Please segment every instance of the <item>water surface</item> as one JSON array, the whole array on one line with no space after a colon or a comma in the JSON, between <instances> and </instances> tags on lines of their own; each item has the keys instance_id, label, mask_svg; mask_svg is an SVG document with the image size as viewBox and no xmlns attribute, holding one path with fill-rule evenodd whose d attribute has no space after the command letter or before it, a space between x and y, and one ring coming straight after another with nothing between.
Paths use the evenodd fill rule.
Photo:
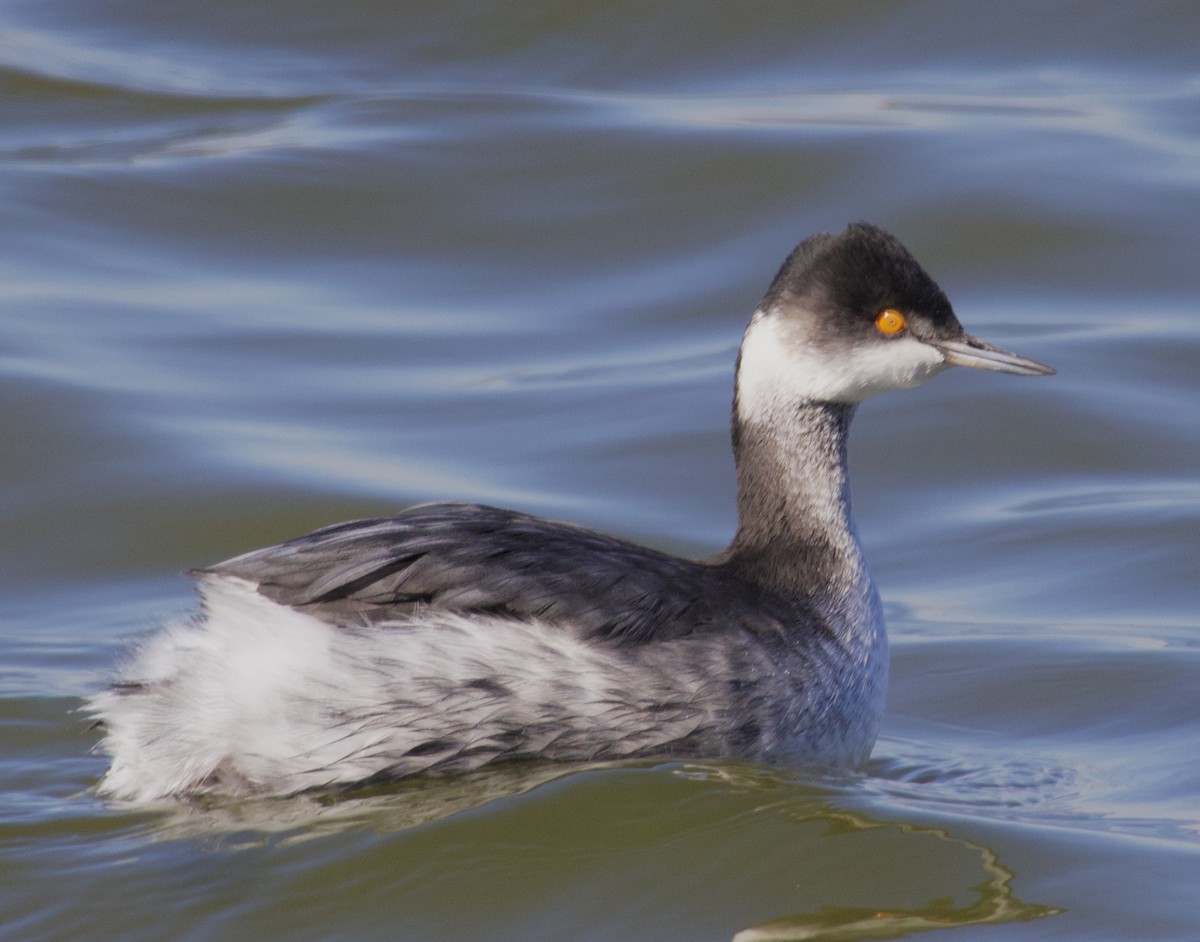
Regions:
<instances>
[{"instance_id":1,"label":"water surface","mask_svg":"<svg viewBox=\"0 0 1200 942\"><path fill-rule=\"evenodd\" d=\"M25 2L0 3L0 520L0 936L7 939L881 939L930 930L948 939L1195 939L1200 868L1200 480L1200 329L1194 316L1200 176L1200 8L1179 2L817 3L463 6L454 4ZM889 614L894 661L888 715L870 767L854 775L715 764L519 769L411 786L345 803L255 802L149 811L110 806L91 791L105 764L79 706L108 679L131 640L193 605L185 570L322 525L434 498L481 500L582 522L681 553L719 550L735 523L727 425L734 353L748 315L794 242L857 218L894 229L943 284L968 330L1059 368L1047 381L959 371L861 408L851 443L856 514Z\"/></svg>"}]
</instances>

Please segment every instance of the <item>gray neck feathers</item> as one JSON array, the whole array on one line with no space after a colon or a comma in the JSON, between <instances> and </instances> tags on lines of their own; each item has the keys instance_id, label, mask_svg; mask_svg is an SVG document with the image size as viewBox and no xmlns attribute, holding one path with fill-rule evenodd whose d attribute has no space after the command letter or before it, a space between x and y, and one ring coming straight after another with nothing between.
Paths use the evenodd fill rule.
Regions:
<instances>
[{"instance_id":1,"label":"gray neck feathers","mask_svg":"<svg viewBox=\"0 0 1200 942\"><path fill-rule=\"evenodd\" d=\"M733 435L738 478L739 529L729 549L722 555L722 563L742 577L789 597L804 596L828 611L844 611L859 604L871 584L852 519L847 471L847 434L855 405L834 403L792 402L767 415L744 419L734 412Z\"/></svg>"}]
</instances>

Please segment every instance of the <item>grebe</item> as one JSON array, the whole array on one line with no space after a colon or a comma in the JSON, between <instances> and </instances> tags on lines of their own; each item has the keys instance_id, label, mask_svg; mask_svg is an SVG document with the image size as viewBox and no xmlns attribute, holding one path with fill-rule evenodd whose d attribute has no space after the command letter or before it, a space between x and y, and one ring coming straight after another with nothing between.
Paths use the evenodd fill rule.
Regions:
<instances>
[{"instance_id":1,"label":"grebe","mask_svg":"<svg viewBox=\"0 0 1200 942\"><path fill-rule=\"evenodd\" d=\"M879 228L861 223L800 242L783 264L749 323L738 356L732 417L739 524L729 548L705 560L678 558L584 528L476 504L429 503L392 516L339 524L198 571L202 609L193 619L165 627L139 647L120 682L91 699L112 763L99 788L109 796L137 800L204 794L280 795L470 769L505 760L607 761L633 758L712 757L771 763L862 764L872 750L887 685L887 643L880 602L850 516L846 453L847 431L857 404L879 392L916 386L953 364L1024 375L1048 375L1054 370L973 338L963 330L943 292L898 240Z\"/></svg>"}]
</instances>

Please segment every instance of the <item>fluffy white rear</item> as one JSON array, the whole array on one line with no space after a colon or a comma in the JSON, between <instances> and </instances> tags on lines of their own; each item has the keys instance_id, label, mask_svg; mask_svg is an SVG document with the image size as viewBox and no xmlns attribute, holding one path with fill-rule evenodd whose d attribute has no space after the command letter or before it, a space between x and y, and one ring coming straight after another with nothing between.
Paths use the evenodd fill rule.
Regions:
<instances>
[{"instance_id":1,"label":"fluffy white rear","mask_svg":"<svg viewBox=\"0 0 1200 942\"><path fill-rule=\"evenodd\" d=\"M524 751L579 760L632 755L685 736L706 724L703 687L712 680L676 661L677 673L650 666L577 639L559 626L439 613L393 625L337 627L268 600L242 579L208 578L201 585L205 608L198 618L169 625L138 648L119 686L97 695L89 706L107 730L103 746L113 759L100 790L116 798L139 800L210 791L247 794L281 794L360 781L384 770L413 775L437 764L454 770L474 767L500 755L517 736Z\"/></svg>"}]
</instances>

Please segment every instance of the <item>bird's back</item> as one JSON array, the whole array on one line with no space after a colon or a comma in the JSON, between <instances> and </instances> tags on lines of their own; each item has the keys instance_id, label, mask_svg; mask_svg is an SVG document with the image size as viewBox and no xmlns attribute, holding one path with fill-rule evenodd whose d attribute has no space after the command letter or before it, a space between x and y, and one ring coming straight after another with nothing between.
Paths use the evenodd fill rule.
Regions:
<instances>
[{"instance_id":1,"label":"bird's back","mask_svg":"<svg viewBox=\"0 0 1200 942\"><path fill-rule=\"evenodd\" d=\"M247 553L200 571L204 574L243 579L269 599L335 624L400 622L417 612L441 611L538 620L583 638L627 646L658 643L689 636L746 631L764 640L793 632L798 624L818 633L823 622L801 595L786 599L749 583L716 565L673 556L590 529L478 504L440 503L417 506L397 515L338 524L277 545Z\"/></svg>"}]
</instances>

